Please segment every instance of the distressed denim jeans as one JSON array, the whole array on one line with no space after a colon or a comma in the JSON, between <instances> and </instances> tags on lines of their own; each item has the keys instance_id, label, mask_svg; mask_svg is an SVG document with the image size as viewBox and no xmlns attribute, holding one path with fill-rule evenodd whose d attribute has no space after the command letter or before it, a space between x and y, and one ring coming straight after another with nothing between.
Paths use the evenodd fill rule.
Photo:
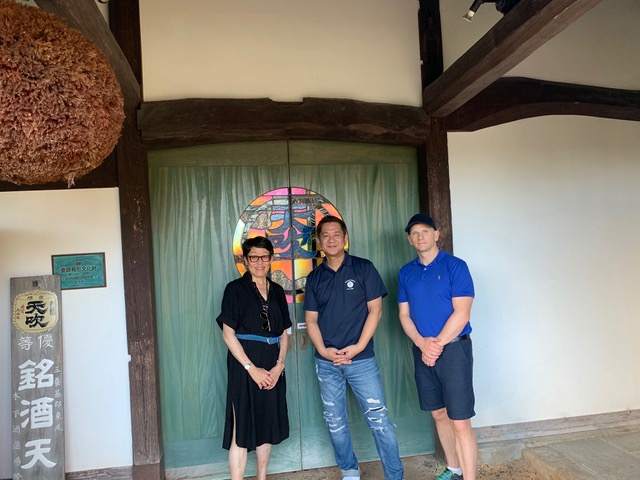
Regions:
<instances>
[{"instance_id":1,"label":"distressed denim jeans","mask_svg":"<svg viewBox=\"0 0 640 480\"><path fill-rule=\"evenodd\" d=\"M371 430L383 468L385 480L403 480L403 466L399 456L399 452L394 425L388 417L379 370L374 357L355 361L348 365L334 366L331 361L315 358L316 370L323 407L323 415L328 427L337 465L341 470L342 476L359 478L359 465L354 451L349 427L347 421L347 384L350 386L362 409L366 420Z\"/></svg>"}]
</instances>

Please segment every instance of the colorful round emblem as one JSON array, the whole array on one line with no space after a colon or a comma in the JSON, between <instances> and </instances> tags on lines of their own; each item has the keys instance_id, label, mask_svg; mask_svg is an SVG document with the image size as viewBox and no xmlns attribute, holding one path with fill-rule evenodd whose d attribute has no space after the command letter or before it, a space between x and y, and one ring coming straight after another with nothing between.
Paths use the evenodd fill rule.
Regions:
<instances>
[{"instance_id":1,"label":"colorful round emblem","mask_svg":"<svg viewBox=\"0 0 640 480\"><path fill-rule=\"evenodd\" d=\"M234 233L233 250L235 263L241 275L247 271L242 258L242 242L248 238L260 235L267 237L274 245L274 259L271 266L271 278L284 288L288 303L299 302L304 299L303 291L308 273L323 260L321 254L317 249L315 235L315 226L326 214L342 218L336 207L320 194L300 187L282 187L268 192L253 200L240 217Z\"/></svg>"}]
</instances>

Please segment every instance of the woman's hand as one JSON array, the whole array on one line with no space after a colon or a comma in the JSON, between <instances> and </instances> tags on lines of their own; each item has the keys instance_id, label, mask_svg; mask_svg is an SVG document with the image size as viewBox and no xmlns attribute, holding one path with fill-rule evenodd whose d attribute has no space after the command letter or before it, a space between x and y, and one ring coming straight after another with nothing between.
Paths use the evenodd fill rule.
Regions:
<instances>
[{"instance_id":1,"label":"woman's hand","mask_svg":"<svg viewBox=\"0 0 640 480\"><path fill-rule=\"evenodd\" d=\"M271 385L276 383L272 379L272 374L264 369L252 365L248 372L253 381L257 384L260 389L266 389L271 388Z\"/></svg>"},{"instance_id":2,"label":"woman's hand","mask_svg":"<svg viewBox=\"0 0 640 480\"><path fill-rule=\"evenodd\" d=\"M273 389L276 385L279 379L284 371L284 363L278 362L277 362L275 366L269 371L270 379L271 377L272 381L270 385L267 389Z\"/></svg>"}]
</instances>

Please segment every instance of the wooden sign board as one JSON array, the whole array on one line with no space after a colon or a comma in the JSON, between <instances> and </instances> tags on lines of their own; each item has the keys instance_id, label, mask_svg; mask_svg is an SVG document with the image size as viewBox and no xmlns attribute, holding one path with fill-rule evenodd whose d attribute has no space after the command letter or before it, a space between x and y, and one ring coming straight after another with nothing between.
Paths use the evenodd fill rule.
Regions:
<instances>
[{"instance_id":1,"label":"wooden sign board","mask_svg":"<svg viewBox=\"0 0 640 480\"><path fill-rule=\"evenodd\" d=\"M50 479L64 479L64 419L63 396L61 292L60 277L56 275L30 277L10 278L12 331L11 336L12 360L12 430L13 480Z\"/></svg>"}]
</instances>

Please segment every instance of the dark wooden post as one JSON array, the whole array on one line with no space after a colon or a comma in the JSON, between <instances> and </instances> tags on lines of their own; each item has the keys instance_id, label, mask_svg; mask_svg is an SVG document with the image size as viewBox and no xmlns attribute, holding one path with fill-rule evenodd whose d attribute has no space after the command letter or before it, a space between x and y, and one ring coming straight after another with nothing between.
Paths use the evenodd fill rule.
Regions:
<instances>
[{"instance_id":1,"label":"dark wooden post","mask_svg":"<svg viewBox=\"0 0 640 480\"><path fill-rule=\"evenodd\" d=\"M418 164L420 199L420 205L421 211L428 213L435 219L441 232L439 247L453 253L451 214L451 199L450 195L447 133L441 129L441 120L431 118L431 129L424 145L418 151ZM420 0L420 7L418 15L420 47L422 63L422 84L423 90L437 79L443 72L442 36L439 6L439 0Z\"/></svg>"},{"instance_id":2,"label":"dark wooden post","mask_svg":"<svg viewBox=\"0 0 640 480\"><path fill-rule=\"evenodd\" d=\"M431 123L431 129L424 145L418 149L418 165L420 200L420 207L422 212L428 213L434 218L441 233L439 248L453 253L450 194L447 133L440 128L440 121L432 118ZM422 63L422 70L421 74L423 93L427 86L435 81L443 72L442 36L439 4L439 0L420 0L418 19L420 46L420 52ZM444 451L434 425L435 449L435 456L444 461Z\"/></svg>"},{"instance_id":3,"label":"dark wooden post","mask_svg":"<svg viewBox=\"0 0 640 480\"><path fill-rule=\"evenodd\" d=\"M453 253L452 219L451 212L451 204L447 132L440 130L440 120L432 118L430 134L425 146L418 151L420 200L421 211L429 213L435 220L441 233L438 244L441 249Z\"/></svg>"},{"instance_id":4,"label":"dark wooden post","mask_svg":"<svg viewBox=\"0 0 640 480\"><path fill-rule=\"evenodd\" d=\"M137 112L141 99L125 101L126 117L121 138L116 148L119 183L119 189L128 347L131 358L129 370L130 378L133 456L133 476L135 480L160 480L164 478L157 347L149 193L148 183L147 157L137 126ZM139 5L138 0L111 0L109 4L110 27L128 61L139 84L142 84Z\"/></svg>"}]
</instances>

